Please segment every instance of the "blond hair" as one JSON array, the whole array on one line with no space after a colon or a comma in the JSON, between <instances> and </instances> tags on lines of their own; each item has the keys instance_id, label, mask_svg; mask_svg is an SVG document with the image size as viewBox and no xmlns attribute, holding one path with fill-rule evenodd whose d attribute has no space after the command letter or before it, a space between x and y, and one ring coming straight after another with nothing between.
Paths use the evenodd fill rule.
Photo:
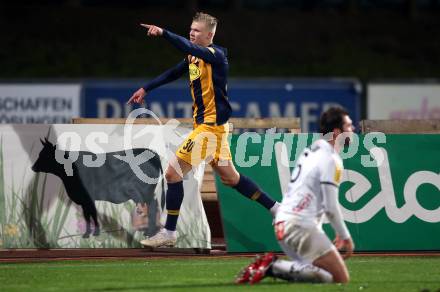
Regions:
<instances>
[{"instance_id":1,"label":"blond hair","mask_svg":"<svg viewBox=\"0 0 440 292\"><path fill-rule=\"evenodd\" d=\"M198 22L204 22L207 26L207 27L210 31L215 32L218 21L217 18L214 17L208 14L201 12L197 12L193 18L193 21Z\"/></svg>"}]
</instances>

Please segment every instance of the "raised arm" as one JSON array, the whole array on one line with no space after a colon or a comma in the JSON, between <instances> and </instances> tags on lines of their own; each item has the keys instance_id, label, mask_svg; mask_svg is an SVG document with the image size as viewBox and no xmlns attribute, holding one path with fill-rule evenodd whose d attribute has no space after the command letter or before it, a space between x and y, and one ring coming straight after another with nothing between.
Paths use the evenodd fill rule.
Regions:
<instances>
[{"instance_id":1,"label":"raised arm","mask_svg":"<svg viewBox=\"0 0 440 292\"><path fill-rule=\"evenodd\" d=\"M146 84L135 92L132 96L128 101L127 104L134 103L142 103L145 96L148 92L160 86L171 82L177 79L181 76L188 71L188 65L186 59L184 59L174 67L166 71Z\"/></svg>"},{"instance_id":2,"label":"raised arm","mask_svg":"<svg viewBox=\"0 0 440 292\"><path fill-rule=\"evenodd\" d=\"M224 62L225 57L223 52L221 50L210 47L205 47L193 44L187 39L164 29L163 34L164 38L176 47L176 48L185 53L198 57L211 64Z\"/></svg>"},{"instance_id":3,"label":"raised arm","mask_svg":"<svg viewBox=\"0 0 440 292\"><path fill-rule=\"evenodd\" d=\"M209 47L205 47L201 46L191 43L188 39L156 26L152 25L144 24L140 25L148 29L147 35L152 36L162 36L172 44L178 49L183 52L200 58L209 63L219 63L224 62L225 56L223 51Z\"/></svg>"}]
</instances>

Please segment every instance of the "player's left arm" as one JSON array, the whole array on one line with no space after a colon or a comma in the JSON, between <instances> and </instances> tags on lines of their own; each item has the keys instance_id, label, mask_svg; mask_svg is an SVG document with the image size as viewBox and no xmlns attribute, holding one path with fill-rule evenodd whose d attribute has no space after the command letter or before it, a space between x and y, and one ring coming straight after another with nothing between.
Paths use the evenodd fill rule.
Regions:
<instances>
[{"instance_id":1,"label":"player's left arm","mask_svg":"<svg viewBox=\"0 0 440 292\"><path fill-rule=\"evenodd\" d=\"M331 225L335 231L336 235L335 242L334 240L335 245L338 250L345 250L344 258L350 257L353 252L354 246L351 236L345 223L343 219L342 212L340 211L338 199L338 193L339 188L335 185L327 184L321 184L321 189L324 200L323 202L325 213Z\"/></svg>"},{"instance_id":2,"label":"player's left arm","mask_svg":"<svg viewBox=\"0 0 440 292\"><path fill-rule=\"evenodd\" d=\"M338 197L339 189L336 185L332 184L325 183L321 183L321 191L323 196L323 200L324 210L327 217L332 226L337 234L343 239L350 238L350 234L343 219L343 217L339 207Z\"/></svg>"},{"instance_id":3,"label":"player's left arm","mask_svg":"<svg viewBox=\"0 0 440 292\"><path fill-rule=\"evenodd\" d=\"M168 31L164 29L163 34L164 38L172 44L178 49L183 52L202 59L206 62L211 64L224 62L225 57L223 52L221 50L215 49L211 47L205 47L197 45L192 43L187 39L183 37Z\"/></svg>"},{"instance_id":4,"label":"player's left arm","mask_svg":"<svg viewBox=\"0 0 440 292\"><path fill-rule=\"evenodd\" d=\"M347 253L343 256L347 258L352 254L354 247L349 231L343 219L342 213L340 209L338 200L339 194L339 188L342 172L342 165L340 165L331 157L326 163L322 163L323 168L321 171L321 190L323 198L323 204L325 213L331 225L337 234L335 244L338 249L344 248Z\"/></svg>"}]
</instances>

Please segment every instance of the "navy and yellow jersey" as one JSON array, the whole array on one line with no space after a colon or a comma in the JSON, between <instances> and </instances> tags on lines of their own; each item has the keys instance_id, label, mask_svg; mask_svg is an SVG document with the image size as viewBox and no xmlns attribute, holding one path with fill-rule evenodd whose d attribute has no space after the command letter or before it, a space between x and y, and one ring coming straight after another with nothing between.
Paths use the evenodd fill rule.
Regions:
<instances>
[{"instance_id":1,"label":"navy and yellow jersey","mask_svg":"<svg viewBox=\"0 0 440 292\"><path fill-rule=\"evenodd\" d=\"M205 123L221 125L227 122L232 112L228 99L227 92L227 79L228 63L225 49L215 45L204 47L192 44L189 40L165 30L163 30L163 36L176 47L189 55L185 59L172 68L162 74L143 87L147 92L157 87L175 80L187 72L189 72L190 86L191 93L193 100L193 116L195 124L201 124Z\"/></svg>"}]
</instances>

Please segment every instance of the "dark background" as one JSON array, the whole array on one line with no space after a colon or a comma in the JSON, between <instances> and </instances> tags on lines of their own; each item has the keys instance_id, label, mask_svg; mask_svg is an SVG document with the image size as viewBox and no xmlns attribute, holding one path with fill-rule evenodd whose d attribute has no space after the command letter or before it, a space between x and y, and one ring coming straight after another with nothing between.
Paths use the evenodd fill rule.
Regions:
<instances>
[{"instance_id":1,"label":"dark background","mask_svg":"<svg viewBox=\"0 0 440 292\"><path fill-rule=\"evenodd\" d=\"M258 76L271 77L355 77L365 80L381 78L439 78L440 72L440 0L386 0L382 1L352 0L274 0L248 0L162 1L48 0L43 1L3 1L0 5L0 79L58 78L126 78L155 76L185 57L164 40L147 38L145 29L139 26L140 22L153 23L187 37L194 11L203 11L218 17L220 21L214 43L229 48L230 75L234 77Z\"/></svg>"}]
</instances>

